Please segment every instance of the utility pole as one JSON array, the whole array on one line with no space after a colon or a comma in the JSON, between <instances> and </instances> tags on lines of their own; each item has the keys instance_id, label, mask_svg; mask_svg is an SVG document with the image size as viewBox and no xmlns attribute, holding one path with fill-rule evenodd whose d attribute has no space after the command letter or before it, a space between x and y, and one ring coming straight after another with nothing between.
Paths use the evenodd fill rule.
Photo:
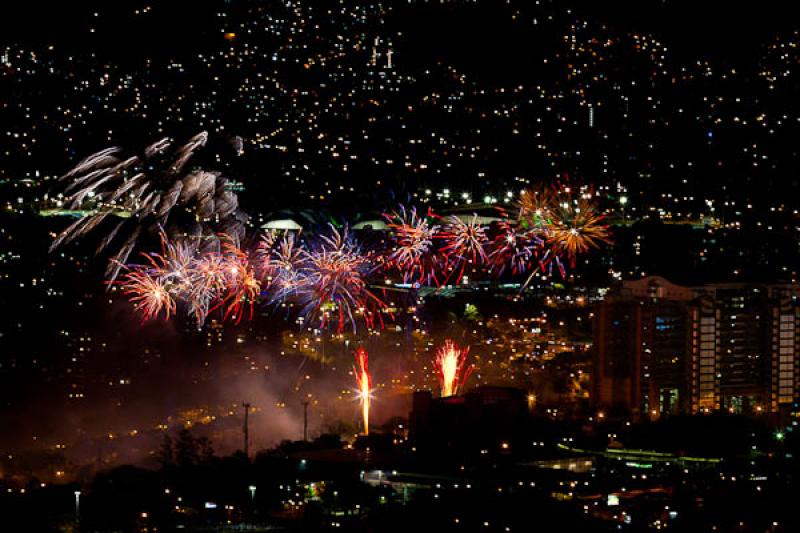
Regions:
<instances>
[{"instance_id":1,"label":"utility pole","mask_svg":"<svg viewBox=\"0 0 800 533\"><path fill-rule=\"evenodd\" d=\"M243 428L244 438L244 452L247 457L249 457L249 412L251 404L247 402L243 402L244 412L244 424Z\"/></svg>"},{"instance_id":2,"label":"utility pole","mask_svg":"<svg viewBox=\"0 0 800 533\"><path fill-rule=\"evenodd\" d=\"M304 408L304 413L303 434L303 438L304 442L308 442L308 411L309 401L303 399L302 404Z\"/></svg>"}]
</instances>

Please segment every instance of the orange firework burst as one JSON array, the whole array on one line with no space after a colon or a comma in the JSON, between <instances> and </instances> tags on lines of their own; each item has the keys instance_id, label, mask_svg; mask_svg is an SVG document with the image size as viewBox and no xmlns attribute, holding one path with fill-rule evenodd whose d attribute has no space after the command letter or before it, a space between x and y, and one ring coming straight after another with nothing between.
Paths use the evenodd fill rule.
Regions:
<instances>
[{"instance_id":1,"label":"orange firework burst","mask_svg":"<svg viewBox=\"0 0 800 533\"><path fill-rule=\"evenodd\" d=\"M438 349L434 361L434 366L438 372L442 397L457 395L471 374L473 370L473 366L467 364L467 358L470 347L461 348L451 340L446 340L443 346Z\"/></svg>"},{"instance_id":2,"label":"orange firework burst","mask_svg":"<svg viewBox=\"0 0 800 533\"><path fill-rule=\"evenodd\" d=\"M555 216L549 230L548 240L558 252L564 253L573 264L578 254L587 252L591 248L599 248L601 243L610 243L607 225L602 223L604 216L597 211L597 207L590 193L585 193L574 199L565 200L558 204L555 210Z\"/></svg>"},{"instance_id":3,"label":"orange firework burst","mask_svg":"<svg viewBox=\"0 0 800 533\"><path fill-rule=\"evenodd\" d=\"M169 282L162 277L158 277L143 269L130 269L125 275L122 282L124 292L133 303L136 310L142 313L143 322L157 317L163 312L165 321L176 311L176 302L170 291Z\"/></svg>"},{"instance_id":4,"label":"orange firework burst","mask_svg":"<svg viewBox=\"0 0 800 533\"><path fill-rule=\"evenodd\" d=\"M368 370L368 352L362 348L358 348L354 355L356 363L353 368L353 372L355 376L362 408L362 412L364 431L365 436L369 434L369 420L371 385L371 377Z\"/></svg>"},{"instance_id":5,"label":"orange firework burst","mask_svg":"<svg viewBox=\"0 0 800 533\"><path fill-rule=\"evenodd\" d=\"M590 188L583 187L578 189L566 186L543 186L524 190L518 203L518 224L529 231L541 236L549 249L546 255L562 269L561 258L565 256L574 267L577 256L610 241L607 225L602 223L604 217L598 210L594 194Z\"/></svg>"},{"instance_id":6,"label":"orange firework burst","mask_svg":"<svg viewBox=\"0 0 800 533\"><path fill-rule=\"evenodd\" d=\"M518 212L518 218L523 227L528 230L546 230L551 224L553 217L553 210L556 202L555 197L555 192L552 188L546 187L524 189L517 204Z\"/></svg>"}]
</instances>

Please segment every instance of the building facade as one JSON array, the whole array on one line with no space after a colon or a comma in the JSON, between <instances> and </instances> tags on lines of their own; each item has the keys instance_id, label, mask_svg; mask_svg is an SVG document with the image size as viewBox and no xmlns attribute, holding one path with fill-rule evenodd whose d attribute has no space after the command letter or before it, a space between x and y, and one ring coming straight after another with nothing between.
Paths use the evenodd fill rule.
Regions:
<instances>
[{"instance_id":1,"label":"building facade","mask_svg":"<svg viewBox=\"0 0 800 533\"><path fill-rule=\"evenodd\" d=\"M620 409L633 415L655 417L667 414L708 412L725 410L736 413L755 413L789 411L798 399L800 388L800 327L798 298L800 287L795 285L719 284L690 287L675 285L661 277L651 276L639 280L624 282L596 307L594 322L594 366L592 380L593 403L600 408Z\"/></svg>"}]
</instances>

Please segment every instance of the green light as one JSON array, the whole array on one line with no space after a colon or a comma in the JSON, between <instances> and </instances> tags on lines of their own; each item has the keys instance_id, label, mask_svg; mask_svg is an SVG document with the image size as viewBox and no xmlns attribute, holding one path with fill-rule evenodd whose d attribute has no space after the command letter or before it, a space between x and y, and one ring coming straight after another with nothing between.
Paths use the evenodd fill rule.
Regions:
<instances>
[{"instance_id":1,"label":"green light","mask_svg":"<svg viewBox=\"0 0 800 533\"><path fill-rule=\"evenodd\" d=\"M784 438L784 434L782 431L778 431L775 433L775 437L778 441L782 441Z\"/></svg>"}]
</instances>

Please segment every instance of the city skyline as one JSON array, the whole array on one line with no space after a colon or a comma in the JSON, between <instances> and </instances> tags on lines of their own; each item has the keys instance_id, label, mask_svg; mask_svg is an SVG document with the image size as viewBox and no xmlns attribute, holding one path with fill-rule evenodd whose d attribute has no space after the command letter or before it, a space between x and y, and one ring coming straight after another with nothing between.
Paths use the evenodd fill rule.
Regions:
<instances>
[{"instance_id":1,"label":"city skyline","mask_svg":"<svg viewBox=\"0 0 800 533\"><path fill-rule=\"evenodd\" d=\"M673 0L617 3L476 0L385 2L220 0L198 3L128 1L51 6L32 1L1 18L0 35L0 300L0 502L43 531L139 531L241 527L299 531L424 529L509 531L527 527L530 501L545 526L598 530L792 531L798 522L787 500L797 489L797 424L800 413L799 150L800 28L780 1L725 8Z\"/></svg>"}]
</instances>

